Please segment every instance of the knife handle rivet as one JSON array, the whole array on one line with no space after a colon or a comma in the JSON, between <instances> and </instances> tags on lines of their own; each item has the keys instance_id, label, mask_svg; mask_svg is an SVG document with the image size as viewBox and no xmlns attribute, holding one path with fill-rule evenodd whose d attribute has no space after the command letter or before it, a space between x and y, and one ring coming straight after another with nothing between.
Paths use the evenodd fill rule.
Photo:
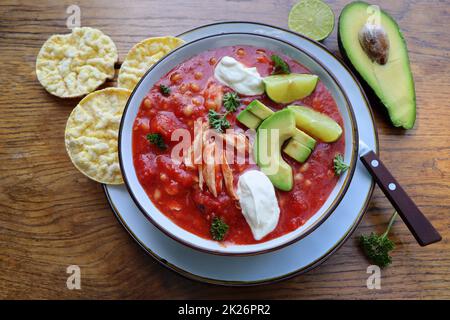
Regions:
<instances>
[{"instance_id":1,"label":"knife handle rivet","mask_svg":"<svg viewBox=\"0 0 450 320\"><path fill-rule=\"evenodd\" d=\"M374 167L378 167L379 163L377 160L372 160L371 162L371 166Z\"/></svg>"},{"instance_id":2,"label":"knife handle rivet","mask_svg":"<svg viewBox=\"0 0 450 320\"><path fill-rule=\"evenodd\" d=\"M393 191L396 190L396 184L394 183L390 183L388 186L389 190Z\"/></svg>"}]
</instances>

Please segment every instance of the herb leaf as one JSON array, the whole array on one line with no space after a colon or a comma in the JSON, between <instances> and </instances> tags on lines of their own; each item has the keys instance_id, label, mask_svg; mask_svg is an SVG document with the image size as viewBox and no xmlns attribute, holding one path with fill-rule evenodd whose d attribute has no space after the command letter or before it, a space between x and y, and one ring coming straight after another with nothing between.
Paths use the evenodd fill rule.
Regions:
<instances>
[{"instance_id":1,"label":"herb leaf","mask_svg":"<svg viewBox=\"0 0 450 320\"><path fill-rule=\"evenodd\" d=\"M389 224L386 230L382 235L378 235L372 232L370 235L361 235L359 241L360 239L360 244L369 261L377 265L382 268L388 266L392 262L392 258L388 253L395 248L395 244L388 238L388 234L394 222L398 212L394 212L390 219Z\"/></svg>"},{"instance_id":2,"label":"herb leaf","mask_svg":"<svg viewBox=\"0 0 450 320\"><path fill-rule=\"evenodd\" d=\"M159 133L150 133L152 134L147 134L147 136L146 137L149 142L155 145L160 149L163 150L167 149L167 146L162 137Z\"/></svg>"},{"instance_id":3,"label":"herb leaf","mask_svg":"<svg viewBox=\"0 0 450 320\"><path fill-rule=\"evenodd\" d=\"M240 104L240 100L236 92L229 92L224 95L222 99L224 107L226 110L225 114L219 113L214 110L210 109L208 113L208 117L209 123L211 128L213 128L218 132L223 134L224 130L230 127L230 124L226 117L230 113L235 112Z\"/></svg>"},{"instance_id":4,"label":"herb leaf","mask_svg":"<svg viewBox=\"0 0 450 320\"><path fill-rule=\"evenodd\" d=\"M169 87L162 84L160 84L159 89L161 93L162 94L166 96L168 96L170 94L171 90Z\"/></svg>"},{"instance_id":5,"label":"herb leaf","mask_svg":"<svg viewBox=\"0 0 450 320\"><path fill-rule=\"evenodd\" d=\"M217 241L222 241L225 237L225 236L229 229L229 226L225 223L223 219L215 216L211 224L210 231L212 238Z\"/></svg>"},{"instance_id":6,"label":"herb leaf","mask_svg":"<svg viewBox=\"0 0 450 320\"><path fill-rule=\"evenodd\" d=\"M272 54L271 59L274 65L274 70L273 68L272 74L289 74L291 73L289 65L280 57L277 55L273 55Z\"/></svg>"},{"instance_id":7,"label":"herb leaf","mask_svg":"<svg viewBox=\"0 0 450 320\"><path fill-rule=\"evenodd\" d=\"M240 104L240 100L236 92L229 92L225 94L224 95L222 100L225 108L228 112L235 112Z\"/></svg>"},{"instance_id":8,"label":"herb leaf","mask_svg":"<svg viewBox=\"0 0 450 320\"><path fill-rule=\"evenodd\" d=\"M344 160L342 154L337 154L334 159L333 161L334 169L336 175L339 176L346 171L349 167L348 165L344 163Z\"/></svg>"},{"instance_id":9,"label":"herb leaf","mask_svg":"<svg viewBox=\"0 0 450 320\"><path fill-rule=\"evenodd\" d=\"M222 133L224 132L224 129L226 129L230 127L230 123L229 122L226 118L228 112L224 114L217 113L217 112L211 109L210 109L208 113L208 117L209 123L211 128L214 128L217 132Z\"/></svg>"}]
</instances>

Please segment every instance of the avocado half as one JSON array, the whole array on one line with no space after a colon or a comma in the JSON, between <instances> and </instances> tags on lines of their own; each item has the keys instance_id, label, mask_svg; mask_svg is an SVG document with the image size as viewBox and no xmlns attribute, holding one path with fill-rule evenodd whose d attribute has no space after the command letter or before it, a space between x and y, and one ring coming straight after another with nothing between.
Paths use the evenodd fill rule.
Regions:
<instances>
[{"instance_id":1,"label":"avocado half","mask_svg":"<svg viewBox=\"0 0 450 320\"><path fill-rule=\"evenodd\" d=\"M364 50L359 41L359 33L366 23L373 12L368 3L357 1L349 4L343 9L339 18L338 29L338 40L340 51L345 60L350 64L366 85L371 88L383 105L387 108L392 124L397 127L402 127L405 129L411 129L414 125L416 117L416 100L414 83L411 71L406 43L400 30L394 19L384 11L380 11L380 22L389 39L389 48L386 64L382 65L371 59Z\"/></svg>"}]
</instances>

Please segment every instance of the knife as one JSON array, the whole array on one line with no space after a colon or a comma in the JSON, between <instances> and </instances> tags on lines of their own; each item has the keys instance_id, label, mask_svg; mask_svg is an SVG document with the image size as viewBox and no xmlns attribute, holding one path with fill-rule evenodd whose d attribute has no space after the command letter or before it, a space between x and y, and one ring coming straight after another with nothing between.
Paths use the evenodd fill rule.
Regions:
<instances>
[{"instance_id":1,"label":"knife","mask_svg":"<svg viewBox=\"0 0 450 320\"><path fill-rule=\"evenodd\" d=\"M363 141L359 141L359 156L361 161L398 213L410 231L421 246L425 246L442 240L441 236L400 185L395 179L379 158L374 151L369 148Z\"/></svg>"}]
</instances>

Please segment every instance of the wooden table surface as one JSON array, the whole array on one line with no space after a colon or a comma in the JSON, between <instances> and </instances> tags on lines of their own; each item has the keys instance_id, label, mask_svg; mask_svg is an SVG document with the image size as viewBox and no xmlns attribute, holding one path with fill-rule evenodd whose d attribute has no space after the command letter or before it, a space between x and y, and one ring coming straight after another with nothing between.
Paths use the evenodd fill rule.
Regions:
<instances>
[{"instance_id":1,"label":"wooden table surface","mask_svg":"<svg viewBox=\"0 0 450 320\"><path fill-rule=\"evenodd\" d=\"M66 33L66 9L73 1L18 1L1 0L0 8L0 298L107 298L158 298L162 299L213 298L332 298L369 299L450 298L450 21L450 1L376 1L397 19L408 43L417 94L418 115L415 129L405 132L392 128L382 113L374 110L379 133L381 157L419 206L442 234L443 239L440 243L424 248L419 247L400 220L394 225L392 238L398 246L393 253L393 265L382 271L381 290L368 290L366 284L368 263L358 248L356 239L359 234L374 231L382 231L393 209L377 187L368 211L358 229L342 248L322 265L308 273L280 283L261 287L231 288L202 284L184 278L160 266L135 243L115 218L107 202L101 185L87 179L72 166L64 147L64 129L68 115L79 100L73 99L63 100L47 94L37 81L34 70L36 56L42 44L53 33ZM100 28L116 42L121 60L133 44L147 37L161 35L174 35L199 25L226 20L250 20L286 27L288 12L295 1L271 0L215 0L117 1L76 1L81 7L81 25ZM66 285L66 267L73 264L79 265L82 273L81 290L67 290ZM324 43L337 54L336 31ZM329 1L337 16L348 1Z\"/></svg>"}]
</instances>

